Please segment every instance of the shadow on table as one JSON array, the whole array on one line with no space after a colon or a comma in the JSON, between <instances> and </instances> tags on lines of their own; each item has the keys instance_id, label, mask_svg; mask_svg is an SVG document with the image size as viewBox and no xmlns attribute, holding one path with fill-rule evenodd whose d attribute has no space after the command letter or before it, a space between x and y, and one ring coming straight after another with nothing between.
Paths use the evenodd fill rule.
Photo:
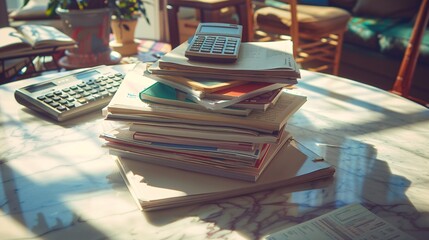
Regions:
<instances>
[{"instance_id":1,"label":"shadow on table","mask_svg":"<svg viewBox=\"0 0 429 240\"><path fill-rule=\"evenodd\" d=\"M387 162L377 156L377 150L373 146L357 140L352 139L360 135L371 134L399 127L404 127L428 121L429 113L423 111L406 114L382 107L370 101L362 100L362 97L355 97L329 91L329 87L320 87L316 84L312 85L306 82L300 83L303 88L334 99L346 102L372 112L376 112L385 116L370 122L352 126L345 120L339 125L327 125L324 121L329 121L328 117L321 122L324 127L313 126L312 119L306 119L305 113L290 122L289 129L293 136L300 135L308 142L297 140L306 145L309 141L313 144L319 139L327 139L331 137L341 144L318 143L318 152L330 163L336 167L336 173L333 179L257 193L238 198L227 199L198 207L187 207L175 212L179 219L187 217L198 217L200 222L208 228L210 236L223 236L233 231L246 239L258 239L266 235L305 221L309 220L343 206L355 203L359 203L391 224L417 238L423 239L429 230L425 225L425 219L429 219L429 213L419 212L408 198L406 193L411 184L410 180L402 176L393 174ZM148 221L156 225L174 224L163 221L170 212L166 210L146 213ZM397 121L382 121L388 118L395 118ZM311 146L311 150L315 150L315 146Z\"/></svg>"},{"instance_id":2,"label":"shadow on table","mask_svg":"<svg viewBox=\"0 0 429 240\"><path fill-rule=\"evenodd\" d=\"M392 174L386 162L376 158L376 150L371 146L358 142L348 142L343 146L324 146L326 153L330 158L329 162L337 168L334 178L320 181L251 194L243 197L226 199L208 204L180 208L174 210L175 218L180 219L198 216L200 222L210 228L210 235L221 236L234 231L245 239L257 239L274 232L314 218L346 205L359 203L403 231L415 233L415 237L423 237L424 232L420 232L418 220L429 217L427 213L421 213L416 210L405 194L411 183L408 179ZM164 221L171 218L172 211L164 210L144 213L149 222L155 225L176 224Z\"/></svg>"}]
</instances>

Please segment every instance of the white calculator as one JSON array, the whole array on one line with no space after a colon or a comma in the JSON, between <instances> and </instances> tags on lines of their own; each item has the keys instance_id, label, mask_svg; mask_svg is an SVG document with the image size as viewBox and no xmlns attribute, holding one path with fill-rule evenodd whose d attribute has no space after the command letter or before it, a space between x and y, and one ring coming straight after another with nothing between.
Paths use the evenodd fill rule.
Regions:
<instances>
[{"instance_id":1,"label":"white calculator","mask_svg":"<svg viewBox=\"0 0 429 240\"><path fill-rule=\"evenodd\" d=\"M100 110L108 104L124 78L124 74L108 66L100 66L72 73L72 74L29 85L15 91L15 98L17 102L31 109L42 113L58 121L63 121L80 116L86 113L96 110Z\"/></svg>"},{"instance_id":2,"label":"white calculator","mask_svg":"<svg viewBox=\"0 0 429 240\"><path fill-rule=\"evenodd\" d=\"M237 24L217 23L200 23L197 28L195 33L185 52L185 56L191 60L217 62L221 63L230 62L235 62L238 58L242 35L242 26Z\"/></svg>"}]
</instances>

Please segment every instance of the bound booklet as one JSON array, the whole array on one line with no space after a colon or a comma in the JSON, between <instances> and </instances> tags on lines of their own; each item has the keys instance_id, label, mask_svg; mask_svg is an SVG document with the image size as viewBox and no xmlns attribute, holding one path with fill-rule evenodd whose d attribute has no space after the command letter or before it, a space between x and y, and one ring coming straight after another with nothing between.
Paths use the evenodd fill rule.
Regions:
<instances>
[{"instance_id":1,"label":"bound booklet","mask_svg":"<svg viewBox=\"0 0 429 240\"><path fill-rule=\"evenodd\" d=\"M297 83L297 78L301 78L298 66L292 54L292 41L274 41L272 42L251 42L241 43L239 59L233 63L211 63L195 61L189 61L184 54L189 43L185 42L165 55L158 61L149 67L149 72L159 75L172 75L190 77L205 77L210 76L211 78L232 80L249 81L293 84Z\"/></svg>"},{"instance_id":2,"label":"bound booklet","mask_svg":"<svg viewBox=\"0 0 429 240\"><path fill-rule=\"evenodd\" d=\"M335 171L334 167L323 161L320 161L320 157L293 140L291 143L283 146L259 178L257 182L249 182L204 174L133 160L122 157L115 158L119 167L120 172L138 205L142 210L147 211L170 208L193 204L199 204L261 191L268 190L280 187L303 183L325 178L331 177Z\"/></svg>"},{"instance_id":3,"label":"bound booklet","mask_svg":"<svg viewBox=\"0 0 429 240\"><path fill-rule=\"evenodd\" d=\"M280 91L288 84L276 83L271 83L235 81L227 81L223 83L213 80L203 81L206 85L209 81L212 84L213 88L207 91L205 90L200 90L190 86L189 81L185 84L183 80L188 78L177 76L158 76L150 74L144 74L149 78L159 83L154 85L150 88L158 89L165 88L165 89L169 88L170 92L174 92L175 98L179 98L180 96L207 109L214 110L220 110L226 106L227 107L265 110L270 106L274 105L280 96ZM149 88L144 90L140 94L141 98L156 102L165 103L160 101L164 100L165 94L156 94L160 91L149 90ZM182 80L175 81L180 78ZM217 91L213 89L217 87ZM180 91L184 94L179 94Z\"/></svg>"},{"instance_id":4,"label":"bound booklet","mask_svg":"<svg viewBox=\"0 0 429 240\"><path fill-rule=\"evenodd\" d=\"M222 126L237 126L248 129L257 129L258 131L273 132L281 130L284 126L289 118L306 102L306 97L282 92L276 104L265 111L253 111L247 116L238 116L204 111L197 109L186 108L163 104L155 103L147 103L140 100L139 94L143 89L147 88L147 81L151 81L146 76L140 75L131 71L126 76L112 99L107 107L106 114L111 114L128 115L129 120L142 120L149 117L158 121L168 118L178 121L190 122Z\"/></svg>"},{"instance_id":5,"label":"bound booklet","mask_svg":"<svg viewBox=\"0 0 429 240\"><path fill-rule=\"evenodd\" d=\"M189 95L174 88L159 82L154 81L153 84L140 92L140 97L143 101L147 101L164 104L176 106L196 109L200 109L200 110L227 114L243 116L247 116L251 113L251 109L238 108L234 108L234 106L224 108L214 109L209 109L202 105L198 104L199 98L194 98Z\"/></svg>"},{"instance_id":6,"label":"bound booklet","mask_svg":"<svg viewBox=\"0 0 429 240\"><path fill-rule=\"evenodd\" d=\"M145 73L146 75L150 75L151 78L170 86L171 86L199 97L203 97L207 93L209 93L236 86L242 85L248 82L245 81L227 80L210 79L210 77L198 78L193 78L178 76L171 76L167 75L159 76L152 75L146 71Z\"/></svg>"},{"instance_id":7,"label":"bound booklet","mask_svg":"<svg viewBox=\"0 0 429 240\"><path fill-rule=\"evenodd\" d=\"M204 146L205 139L199 139L203 144L194 145L190 144L184 144L180 141L173 143L167 143L163 141L155 142L143 141L133 138L134 132L128 131L122 129L118 129L109 133L105 133L99 136L107 141L104 145L109 149L110 154L135 160L159 165L212 175L252 182L257 181L261 174L272 160L283 145L289 144L292 138L289 133L285 132L277 143L265 144L260 144L257 148L248 150L228 149L209 146Z\"/></svg>"},{"instance_id":8,"label":"bound booklet","mask_svg":"<svg viewBox=\"0 0 429 240\"><path fill-rule=\"evenodd\" d=\"M55 28L50 26L36 25L23 25L16 28L7 27L0 28L0 38L2 39L0 42L0 53L2 57L11 57L25 53L26 54L36 53L45 51L58 49L58 50L76 47L76 43L73 39Z\"/></svg>"}]
</instances>

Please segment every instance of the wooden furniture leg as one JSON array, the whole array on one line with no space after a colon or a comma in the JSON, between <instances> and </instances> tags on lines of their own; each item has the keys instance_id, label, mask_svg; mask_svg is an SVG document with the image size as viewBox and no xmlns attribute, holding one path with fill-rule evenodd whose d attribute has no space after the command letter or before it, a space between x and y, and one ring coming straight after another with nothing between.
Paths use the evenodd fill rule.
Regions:
<instances>
[{"instance_id":1,"label":"wooden furniture leg","mask_svg":"<svg viewBox=\"0 0 429 240\"><path fill-rule=\"evenodd\" d=\"M175 5L167 5L168 22L169 32L170 43L172 47L172 48L177 47L180 43L180 39L178 22L178 18L177 14L178 14L179 7Z\"/></svg>"},{"instance_id":2,"label":"wooden furniture leg","mask_svg":"<svg viewBox=\"0 0 429 240\"><path fill-rule=\"evenodd\" d=\"M254 18L252 1L250 0L246 0L245 3L239 4L235 6L236 11L238 14L239 18L239 22L243 27L243 29L242 38L244 42L249 42L253 41L254 37Z\"/></svg>"},{"instance_id":3,"label":"wooden furniture leg","mask_svg":"<svg viewBox=\"0 0 429 240\"><path fill-rule=\"evenodd\" d=\"M399 95L425 105L429 104L428 103L410 96L410 90L413 78L414 72L417 62L419 54L419 50L425 29L428 23L429 17L429 0L422 0L420 8L417 17L416 21L413 28L412 34L403 57L397 77L393 87L392 92Z\"/></svg>"}]
</instances>

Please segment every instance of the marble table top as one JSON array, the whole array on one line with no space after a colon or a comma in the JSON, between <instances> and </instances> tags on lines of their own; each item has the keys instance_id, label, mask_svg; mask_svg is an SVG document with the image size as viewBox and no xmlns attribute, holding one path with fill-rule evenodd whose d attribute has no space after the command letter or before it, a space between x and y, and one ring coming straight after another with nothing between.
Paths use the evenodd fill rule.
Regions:
<instances>
[{"instance_id":1,"label":"marble table top","mask_svg":"<svg viewBox=\"0 0 429 240\"><path fill-rule=\"evenodd\" d=\"M13 97L15 89L39 80L33 79L0 85L0 239L238 239L260 239L266 235L308 220L348 204L359 203L380 217L417 239L429 239L429 110L417 104L387 92L346 79L306 71L302 71L302 77L295 91L308 97L308 102L289 120L287 128L298 141L322 156L337 169L331 179L232 198L210 203L152 212L141 212L133 200L114 162L98 137L106 125L99 111L66 123L56 123L18 104Z\"/></svg>"}]
</instances>

